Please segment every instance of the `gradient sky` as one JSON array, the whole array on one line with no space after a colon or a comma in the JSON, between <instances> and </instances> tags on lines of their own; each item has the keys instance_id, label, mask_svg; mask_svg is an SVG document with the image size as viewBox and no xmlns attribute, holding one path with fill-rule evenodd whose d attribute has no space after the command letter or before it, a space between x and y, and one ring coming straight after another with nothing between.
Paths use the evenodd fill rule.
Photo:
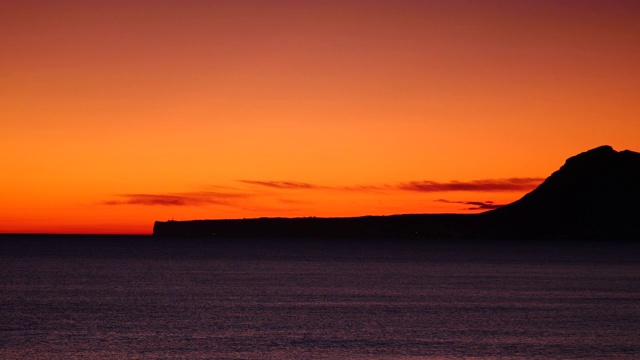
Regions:
<instances>
[{"instance_id":1,"label":"gradient sky","mask_svg":"<svg viewBox=\"0 0 640 360\"><path fill-rule=\"evenodd\" d=\"M153 220L288 216L346 216L406 213L477 212L518 199L563 164L565 158L606 143L618 150L640 150L640 1L446 1L4 1L0 2L0 232L109 233L151 233Z\"/></svg>"}]
</instances>

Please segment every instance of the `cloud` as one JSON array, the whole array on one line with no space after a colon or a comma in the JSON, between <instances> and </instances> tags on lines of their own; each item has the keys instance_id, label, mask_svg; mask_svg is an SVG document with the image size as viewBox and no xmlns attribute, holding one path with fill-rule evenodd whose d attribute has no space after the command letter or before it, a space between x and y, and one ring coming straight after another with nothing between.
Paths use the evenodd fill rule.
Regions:
<instances>
[{"instance_id":1,"label":"cloud","mask_svg":"<svg viewBox=\"0 0 640 360\"><path fill-rule=\"evenodd\" d=\"M365 185L343 186L331 186L314 184L310 183L290 181L270 181L248 180L237 180L240 182L246 184L270 188L286 190L292 189L293 190L332 190L343 191L366 192L374 192L376 191L393 189L393 186L387 185Z\"/></svg>"},{"instance_id":2,"label":"cloud","mask_svg":"<svg viewBox=\"0 0 640 360\"><path fill-rule=\"evenodd\" d=\"M384 184L382 185L361 185L347 186L335 187L334 189L338 190L358 192L365 192L382 193L388 190L393 190L398 188L394 185Z\"/></svg>"},{"instance_id":3,"label":"cloud","mask_svg":"<svg viewBox=\"0 0 640 360\"><path fill-rule=\"evenodd\" d=\"M284 181L237 180L241 183L258 186L286 190L290 189L315 190L331 190L365 192L396 190L423 192L442 192L465 191L497 192L520 191L532 190L542 182L545 178L507 178L505 179L488 179L465 181L437 182L428 180L376 185L329 186L315 184L302 182Z\"/></svg>"},{"instance_id":4,"label":"cloud","mask_svg":"<svg viewBox=\"0 0 640 360\"><path fill-rule=\"evenodd\" d=\"M157 206L200 206L213 204L218 205L234 205L229 199L236 199L250 196L250 194L234 193L208 192L194 192L167 194L123 194L117 195L121 200L102 201L101 205L134 205Z\"/></svg>"},{"instance_id":5,"label":"cloud","mask_svg":"<svg viewBox=\"0 0 640 360\"><path fill-rule=\"evenodd\" d=\"M237 180L241 183L257 187L284 190L327 190L357 192L372 192L385 193L389 191L442 192L465 191L492 192L521 191L531 190L542 182L544 178L509 178L505 179L487 179L483 180L440 182L426 180L387 184L373 185L329 186L303 182L287 181ZM210 191L171 193L151 193L119 194L117 200L104 201L99 204L112 206L119 205L170 206L195 206L218 205L244 207L238 200L246 198L269 195L268 193L257 191L244 192L236 188L209 186L213 189L217 189L220 191ZM501 206L488 202L458 202L458 203L475 206L467 210L492 209Z\"/></svg>"},{"instance_id":6,"label":"cloud","mask_svg":"<svg viewBox=\"0 0 640 360\"><path fill-rule=\"evenodd\" d=\"M473 207L464 208L463 210L490 210L498 208L504 206L503 204L496 204L492 201L452 201L444 199L438 199L437 202L456 204L472 205Z\"/></svg>"},{"instance_id":7,"label":"cloud","mask_svg":"<svg viewBox=\"0 0 640 360\"><path fill-rule=\"evenodd\" d=\"M508 178L506 179L493 179L475 180L463 182L459 181L444 182L427 181L415 181L404 183L397 185L398 189L409 191L424 192L441 192L464 191L496 192L519 191L531 190L538 186L545 178Z\"/></svg>"},{"instance_id":8,"label":"cloud","mask_svg":"<svg viewBox=\"0 0 640 360\"><path fill-rule=\"evenodd\" d=\"M308 183L301 182L281 181L269 181L247 180L238 180L239 182L247 184L260 186L265 187L281 189L325 189L329 187L320 186Z\"/></svg>"},{"instance_id":9,"label":"cloud","mask_svg":"<svg viewBox=\"0 0 640 360\"><path fill-rule=\"evenodd\" d=\"M307 205L312 204L308 201L303 201L290 199L280 198L276 200L277 201L284 204L303 205Z\"/></svg>"}]
</instances>

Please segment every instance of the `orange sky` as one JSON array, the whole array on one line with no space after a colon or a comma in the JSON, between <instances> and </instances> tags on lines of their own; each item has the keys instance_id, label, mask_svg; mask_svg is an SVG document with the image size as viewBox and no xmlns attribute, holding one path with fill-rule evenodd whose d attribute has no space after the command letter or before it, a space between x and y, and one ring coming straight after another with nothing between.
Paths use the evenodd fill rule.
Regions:
<instances>
[{"instance_id":1,"label":"orange sky","mask_svg":"<svg viewBox=\"0 0 640 360\"><path fill-rule=\"evenodd\" d=\"M285 216L346 216L401 213L478 212L479 202L507 203L517 199L562 165L567 157L606 143L618 150L640 150L640 2L634 1L442 1L4 1L0 3L0 232L151 233L153 220Z\"/></svg>"}]
</instances>

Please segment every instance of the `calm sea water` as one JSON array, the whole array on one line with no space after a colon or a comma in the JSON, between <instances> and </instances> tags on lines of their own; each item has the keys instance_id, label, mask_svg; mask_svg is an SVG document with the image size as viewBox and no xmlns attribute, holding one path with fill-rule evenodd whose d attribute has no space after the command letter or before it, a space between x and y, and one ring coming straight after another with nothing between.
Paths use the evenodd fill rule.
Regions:
<instances>
[{"instance_id":1,"label":"calm sea water","mask_svg":"<svg viewBox=\"0 0 640 360\"><path fill-rule=\"evenodd\" d=\"M144 237L0 236L0 359L393 359L612 358L640 358L640 245L595 243L571 244L507 242L436 242L269 240L160 240Z\"/></svg>"}]
</instances>

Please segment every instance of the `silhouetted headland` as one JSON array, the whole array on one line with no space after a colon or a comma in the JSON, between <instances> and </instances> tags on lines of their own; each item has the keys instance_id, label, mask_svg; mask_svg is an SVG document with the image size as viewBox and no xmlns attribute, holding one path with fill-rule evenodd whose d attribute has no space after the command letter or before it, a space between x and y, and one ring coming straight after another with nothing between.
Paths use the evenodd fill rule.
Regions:
<instances>
[{"instance_id":1,"label":"silhouetted headland","mask_svg":"<svg viewBox=\"0 0 640 360\"><path fill-rule=\"evenodd\" d=\"M640 153L627 150L618 152L609 146L601 146L569 158L562 167L550 176L534 190L515 202L494 210L479 214L420 214L339 218L268 218L155 222L153 235L165 237L278 238L404 238L427 239L605 239L630 240L640 239Z\"/></svg>"}]
</instances>

